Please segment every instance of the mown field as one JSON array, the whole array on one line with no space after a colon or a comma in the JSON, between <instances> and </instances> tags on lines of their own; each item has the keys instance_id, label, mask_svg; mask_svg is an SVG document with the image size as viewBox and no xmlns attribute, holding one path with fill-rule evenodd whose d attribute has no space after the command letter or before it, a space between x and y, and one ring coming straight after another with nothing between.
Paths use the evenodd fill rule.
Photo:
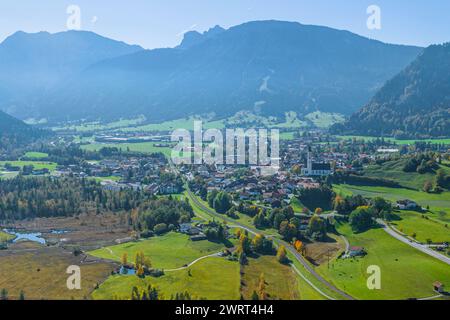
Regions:
<instances>
[{"instance_id":1,"label":"mown field","mask_svg":"<svg viewBox=\"0 0 450 320\"><path fill-rule=\"evenodd\" d=\"M448 287L450 283L450 269L448 265L417 250L393 238L381 229L375 229L359 234L354 234L348 224L338 226L338 231L346 237L352 246L363 246L368 253L367 257L352 259L338 259L333 261L329 268L325 265L320 266L317 270L338 287L359 299L396 299L423 298L435 296L432 285L436 281L440 281ZM369 290L367 286L367 268L372 265L379 266L381 270L381 290Z\"/></svg>"},{"instance_id":2,"label":"mown field","mask_svg":"<svg viewBox=\"0 0 450 320\"><path fill-rule=\"evenodd\" d=\"M118 129L131 126L135 126L141 124L146 118L142 116L135 119L124 119L116 121L110 123L90 122L74 125L69 124L64 126L57 127L51 128L55 131L66 131L87 132L91 132L105 130L109 130Z\"/></svg>"},{"instance_id":3,"label":"mown field","mask_svg":"<svg viewBox=\"0 0 450 320\"><path fill-rule=\"evenodd\" d=\"M225 248L223 244L206 241L192 242L187 235L176 233L169 233L165 235L141 241L122 244L108 247L89 252L89 254L93 256L120 262L122 257L123 253L127 253L129 262L133 264L136 253L141 252L150 259L154 268L167 269L179 268L194 261L198 258L220 252Z\"/></svg>"},{"instance_id":4,"label":"mown field","mask_svg":"<svg viewBox=\"0 0 450 320\"><path fill-rule=\"evenodd\" d=\"M434 243L439 243L450 242L450 229L448 225L436 219L427 217L428 216L412 211L399 211L395 214L402 220L394 221L391 223L397 229L407 235L412 237L414 235L416 240L422 243L427 243L428 240Z\"/></svg>"},{"instance_id":5,"label":"mown field","mask_svg":"<svg viewBox=\"0 0 450 320\"><path fill-rule=\"evenodd\" d=\"M92 297L97 300L114 299L123 299L128 300L131 296L131 290L135 286L141 291L147 288L149 284L158 288L162 299L169 300L173 295L187 291L194 299L223 300L238 300L240 296L240 282L239 263L226 260L225 258L209 258L200 261L189 268L177 271L168 272L163 276L159 278L150 277L140 278L134 275L127 276L119 275L112 276L101 285L98 289L93 292Z\"/></svg>"},{"instance_id":6,"label":"mown field","mask_svg":"<svg viewBox=\"0 0 450 320\"><path fill-rule=\"evenodd\" d=\"M340 114L330 113L326 113L318 111L308 114L305 118L312 122L316 127L325 129L331 127L333 124L345 122L345 117Z\"/></svg>"},{"instance_id":7,"label":"mown field","mask_svg":"<svg viewBox=\"0 0 450 320\"><path fill-rule=\"evenodd\" d=\"M26 152L24 156L25 158L34 159L43 159L48 157L48 155L47 153L37 152Z\"/></svg>"},{"instance_id":8,"label":"mown field","mask_svg":"<svg viewBox=\"0 0 450 320\"><path fill-rule=\"evenodd\" d=\"M406 162L404 158L399 160L387 162L381 165L374 165L367 167L364 171L366 176L376 178L380 178L384 179L393 180L397 182L403 186L407 188L412 188L418 190L422 190L424 185L426 181L434 182L435 178L435 174L430 173L420 174L416 172L404 172L403 169ZM450 167L442 165L440 167L446 174L450 174Z\"/></svg>"},{"instance_id":9,"label":"mown field","mask_svg":"<svg viewBox=\"0 0 450 320\"><path fill-rule=\"evenodd\" d=\"M109 263L99 262L87 264L82 263L83 256L76 257L70 252L64 251L59 248L52 248L42 247L33 243L28 242L14 245L15 252L7 251L0 251L0 289L6 289L10 299L18 299L20 292L23 291L27 300L56 300L89 299L90 295L97 285L101 283L108 278L114 267ZM67 268L72 265L78 265L81 269L81 290L68 290L66 283L69 276L66 272Z\"/></svg>"},{"instance_id":10,"label":"mown field","mask_svg":"<svg viewBox=\"0 0 450 320\"><path fill-rule=\"evenodd\" d=\"M147 154L158 153L162 153L168 157L171 157L172 148L168 147L159 147L155 146L159 143L149 142L142 142L140 143L95 143L83 145L82 144L81 148L88 151L98 151L101 149L106 147L111 148L115 147L120 150L125 151L129 150L133 152L138 152Z\"/></svg>"},{"instance_id":11,"label":"mown field","mask_svg":"<svg viewBox=\"0 0 450 320\"><path fill-rule=\"evenodd\" d=\"M391 201L395 201L405 199L410 199L415 201L423 207L430 206L430 212L427 213L428 216L444 223L450 223L450 192L444 192L440 194L429 194L424 192L402 188L376 187L370 186L359 186L342 184L340 185L334 185L333 188L336 193L346 196L347 195L358 194L368 198L373 198L379 196Z\"/></svg>"},{"instance_id":12,"label":"mown field","mask_svg":"<svg viewBox=\"0 0 450 320\"><path fill-rule=\"evenodd\" d=\"M41 169L50 169L48 170L53 171L57 168L57 164L52 162L32 161L0 161L0 166L4 171L4 168L5 164L9 164L13 166L21 167L26 166L33 166L35 170L36 169L38 170Z\"/></svg>"},{"instance_id":13,"label":"mown field","mask_svg":"<svg viewBox=\"0 0 450 320\"><path fill-rule=\"evenodd\" d=\"M436 144L450 144L450 138L442 139L416 139L402 140L388 137L384 137L385 141L387 141L398 144L399 145L412 145L416 143L417 142L422 142ZM342 140L353 140L353 139L365 141L369 141L373 140L380 139L380 137L370 136L361 136L349 135L345 135L343 136L337 136Z\"/></svg>"},{"instance_id":14,"label":"mown field","mask_svg":"<svg viewBox=\"0 0 450 320\"><path fill-rule=\"evenodd\" d=\"M297 276L289 266L280 264L274 256L263 256L256 259L250 259L247 265L242 268L242 284L241 291L244 298L248 300L251 300L253 292L258 292L258 289L261 275L263 275L265 282L265 291L268 296L268 298L278 300L300 300L302 295L298 288Z\"/></svg>"},{"instance_id":15,"label":"mown field","mask_svg":"<svg viewBox=\"0 0 450 320\"><path fill-rule=\"evenodd\" d=\"M0 243L12 240L13 238L14 240L14 235L9 234L4 232L0 230Z\"/></svg>"},{"instance_id":16,"label":"mown field","mask_svg":"<svg viewBox=\"0 0 450 320\"><path fill-rule=\"evenodd\" d=\"M199 117L187 117L189 118L177 119L163 122L159 123L154 123L138 125L131 125L127 127L124 126L117 131L126 132L133 132L137 131L142 132L152 132L173 131L179 129L193 130L194 121L202 121L203 129L211 129L209 128L218 129L224 129L224 124L222 120L212 121L207 120L209 119L203 119Z\"/></svg>"}]
</instances>

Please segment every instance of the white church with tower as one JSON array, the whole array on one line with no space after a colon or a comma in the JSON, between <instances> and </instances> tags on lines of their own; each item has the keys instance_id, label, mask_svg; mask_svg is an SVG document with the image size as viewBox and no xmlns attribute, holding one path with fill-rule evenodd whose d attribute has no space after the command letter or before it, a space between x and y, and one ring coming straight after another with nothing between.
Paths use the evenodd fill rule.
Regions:
<instances>
[{"instance_id":1,"label":"white church with tower","mask_svg":"<svg viewBox=\"0 0 450 320\"><path fill-rule=\"evenodd\" d=\"M326 176L332 174L332 169L330 163L317 162L313 162L312 156L311 154L311 150L309 150L307 158L307 166L302 168L302 175L307 176Z\"/></svg>"}]
</instances>

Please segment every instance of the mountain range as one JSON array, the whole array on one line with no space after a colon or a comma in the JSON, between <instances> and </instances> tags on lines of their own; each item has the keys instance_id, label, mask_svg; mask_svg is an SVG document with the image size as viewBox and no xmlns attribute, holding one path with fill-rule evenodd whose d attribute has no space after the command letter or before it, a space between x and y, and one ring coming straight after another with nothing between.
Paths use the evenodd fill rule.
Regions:
<instances>
[{"instance_id":1,"label":"mountain range","mask_svg":"<svg viewBox=\"0 0 450 320\"><path fill-rule=\"evenodd\" d=\"M17 147L21 145L29 142L36 138L50 135L50 133L33 127L26 124L22 121L15 118L1 111L0 112L0 152L7 148L11 146Z\"/></svg>"},{"instance_id":2,"label":"mountain range","mask_svg":"<svg viewBox=\"0 0 450 320\"><path fill-rule=\"evenodd\" d=\"M450 137L450 43L441 45L434 45L426 48L418 58L381 88L367 105L355 114L344 124L336 125L332 128L334 132L341 133L362 135L408 137Z\"/></svg>"},{"instance_id":3,"label":"mountain range","mask_svg":"<svg viewBox=\"0 0 450 320\"><path fill-rule=\"evenodd\" d=\"M292 22L272 21L256 21L225 29L217 26L204 33L188 32L180 45L174 48L147 50L102 37L90 32L72 31L54 34L42 33L34 34L16 33L0 44L0 108L22 119L32 118L39 119L44 118L51 122L82 119L109 120L144 115L151 122L180 118L200 114L212 114L219 118L228 116L242 110L248 110L265 115L283 115L288 111L294 111L301 116L316 111L351 114L369 101L379 88L413 61L423 49L418 47L387 44L359 36L350 32Z\"/></svg>"},{"instance_id":4,"label":"mountain range","mask_svg":"<svg viewBox=\"0 0 450 320\"><path fill-rule=\"evenodd\" d=\"M0 44L0 108L7 112L23 119L35 115L42 115L38 104L43 102L51 90L68 79L74 77L91 65L103 60L143 50L140 46L131 46L127 44L105 38L91 32L68 31L54 34L43 32L32 34L17 32Z\"/></svg>"}]
</instances>

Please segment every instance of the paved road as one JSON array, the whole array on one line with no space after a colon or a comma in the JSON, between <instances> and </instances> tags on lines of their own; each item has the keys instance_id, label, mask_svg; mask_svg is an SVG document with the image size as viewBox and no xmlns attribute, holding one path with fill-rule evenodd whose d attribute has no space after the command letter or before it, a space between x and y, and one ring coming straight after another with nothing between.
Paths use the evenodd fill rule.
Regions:
<instances>
[{"instance_id":1,"label":"paved road","mask_svg":"<svg viewBox=\"0 0 450 320\"><path fill-rule=\"evenodd\" d=\"M313 275L317 280L327 287L332 291L338 293L338 294L346 299L351 300L355 300L353 297L348 294L337 288L327 281L316 272L309 264L302 255L289 244L287 242L280 240L275 239L274 241L276 241L280 243L285 246L287 250L289 250L304 267L307 271Z\"/></svg>"},{"instance_id":2,"label":"paved road","mask_svg":"<svg viewBox=\"0 0 450 320\"><path fill-rule=\"evenodd\" d=\"M426 246L410 240L395 231L390 227L383 221L379 218L377 221L383 228L388 234L400 241L416 249L445 263L449 265L450 265L450 258L443 255L433 250Z\"/></svg>"},{"instance_id":3,"label":"paved road","mask_svg":"<svg viewBox=\"0 0 450 320\"><path fill-rule=\"evenodd\" d=\"M327 287L332 291L338 294L344 298L350 300L354 300L354 298L342 291L338 289L327 281L316 272L309 264L302 255L295 250L291 245L284 241L269 236L274 242L277 246L281 244L285 246L288 251L292 253L297 260L304 266L306 270L310 273L320 282ZM225 216L220 215L211 209L207 207L197 199L195 195L188 188L187 192L190 199L198 206L213 216L226 221L231 224L248 231L249 233L254 234L260 233L262 232L248 227L229 218ZM309 281L307 281L315 290L329 299L334 299L323 293L320 289L315 286ZM295 268L296 272L301 274L299 270Z\"/></svg>"}]
</instances>

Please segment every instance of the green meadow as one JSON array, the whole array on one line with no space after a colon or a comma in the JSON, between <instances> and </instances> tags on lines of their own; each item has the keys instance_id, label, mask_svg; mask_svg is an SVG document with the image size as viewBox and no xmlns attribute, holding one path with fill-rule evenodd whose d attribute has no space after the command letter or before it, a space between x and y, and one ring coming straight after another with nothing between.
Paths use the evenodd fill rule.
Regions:
<instances>
[{"instance_id":1,"label":"green meadow","mask_svg":"<svg viewBox=\"0 0 450 320\"><path fill-rule=\"evenodd\" d=\"M109 123L91 122L81 123L83 124L60 126L62 127L57 127L51 128L55 131L65 131L88 132L92 132L97 131L117 129L131 126L135 126L140 124L146 120L145 116L141 116L135 119L123 119Z\"/></svg>"},{"instance_id":2,"label":"green meadow","mask_svg":"<svg viewBox=\"0 0 450 320\"><path fill-rule=\"evenodd\" d=\"M426 181L433 182L435 179L435 173L430 173L420 174L416 172L407 173L403 171L404 166L406 162L404 158L399 160L387 162L381 165L375 165L369 166L364 169L365 175L369 177L386 179L395 181L407 188L412 188L418 190L422 190L424 185ZM440 169L441 169L448 174L450 174L450 168L441 164Z\"/></svg>"},{"instance_id":3,"label":"green meadow","mask_svg":"<svg viewBox=\"0 0 450 320\"><path fill-rule=\"evenodd\" d=\"M397 240L389 235L382 229L373 229L361 234L354 234L348 224L338 226L338 231L346 237L352 246L361 246L365 248L368 254L364 258L344 259L334 259L328 268L326 264L319 267L318 271L338 287L359 299L371 299L375 300L384 299L388 300L393 299L424 298L435 296L432 285L435 281L439 281L448 287L450 283L450 269L448 265L417 250ZM369 276L366 269L370 266L379 266L381 271L381 290L369 290L367 286L367 280Z\"/></svg>"},{"instance_id":4,"label":"green meadow","mask_svg":"<svg viewBox=\"0 0 450 320\"><path fill-rule=\"evenodd\" d=\"M238 300L240 296L240 267L238 262L228 260L224 258L218 258L215 257L202 260L187 269L170 272L166 272L162 277L156 278L150 277L140 278L134 275L127 276L117 275L109 277L98 289L93 292L92 297L97 300L120 299L130 299L132 289L135 285L140 291L146 290L149 284L158 288L161 298L168 300L177 293L189 292L193 298L197 299L220 300Z\"/></svg>"},{"instance_id":5,"label":"green meadow","mask_svg":"<svg viewBox=\"0 0 450 320\"><path fill-rule=\"evenodd\" d=\"M137 126L132 126L120 129L120 131L127 132L139 131L144 132L149 132L172 131L178 129L194 130L194 121L201 121L204 129L224 129L224 122L220 120L215 121L211 121L197 117L190 117L188 118L178 119L170 121L167 121L160 123L149 124Z\"/></svg>"},{"instance_id":6,"label":"green meadow","mask_svg":"<svg viewBox=\"0 0 450 320\"><path fill-rule=\"evenodd\" d=\"M396 229L409 236L415 235L415 239L422 243L426 243L429 240L434 243L439 243L450 242L450 230L448 225L434 218L429 218L426 214L422 214L412 211L399 211L395 213L401 220L391 222Z\"/></svg>"},{"instance_id":7,"label":"green meadow","mask_svg":"<svg viewBox=\"0 0 450 320\"><path fill-rule=\"evenodd\" d=\"M165 235L145 240L117 245L104 248L89 252L89 254L96 257L118 261L120 262L122 257L123 253L127 253L129 262L133 264L136 253L143 252L145 256L150 259L154 268L163 269L171 269L183 267L184 265L188 264L201 257L220 252L224 248L223 244L206 241L192 242L187 235L176 233L169 233Z\"/></svg>"},{"instance_id":8,"label":"green meadow","mask_svg":"<svg viewBox=\"0 0 450 320\"><path fill-rule=\"evenodd\" d=\"M326 113L318 111L309 114L305 116L306 119L310 121L318 128L326 129L337 123L341 123L345 121L345 119L343 115L334 113Z\"/></svg>"},{"instance_id":9,"label":"green meadow","mask_svg":"<svg viewBox=\"0 0 450 320\"><path fill-rule=\"evenodd\" d=\"M349 195L358 194L368 198L381 197L394 202L398 200L407 199L413 200L423 207L429 206L430 210L426 215L445 223L450 223L450 192L445 192L438 194L429 194L424 192L402 188L376 187L370 186L358 186L341 184L343 185L334 185L333 188L336 193L344 196Z\"/></svg>"},{"instance_id":10,"label":"green meadow","mask_svg":"<svg viewBox=\"0 0 450 320\"><path fill-rule=\"evenodd\" d=\"M5 164L9 164L13 166L21 167L26 166L30 166L32 165L37 170L46 168L50 170L50 171L54 171L56 169L57 165L57 164L52 162L32 161L0 161L0 167L4 168Z\"/></svg>"},{"instance_id":11,"label":"green meadow","mask_svg":"<svg viewBox=\"0 0 450 320\"><path fill-rule=\"evenodd\" d=\"M450 138L440 139L416 139L402 140L389 137L384 137L384 140L387 141L400 145L412 145L416 143L417 142L423 142L435 144L450 144ZM343 136L337 136L342 140L354 140L354 139L358 140L369 141L379 139L382 137L368 136L344 135L341 135Z\"/></svg>"},{"instance_id":12,"label":"green meadow","mask_svg":"<svg viewBox=\"0 0 450 320\"><path fill-rule=\"evenodd\" d=\"M107 144L99 143L95 143L83 145L80 147L84 150L91 151L98 151L103 148L108 147L110 148L114 147L120 150L125 151L129 150L133 152L138 152L147 154L158 153L162 153L168 157L172 156L171 155L172 149L169 147L159 147L155 146L159 143L151 142L143 142L139 143L105 143Z\"/></svg>"},{"instance_id":13,"label":"green meadow","mask_svg":"<svg viewBox=\"0 0 450 320\"><path fill-rule=\"evenodd\" d=\"M26 152L24 156L25 158L34 159L43 159L48 157L48 155L47 153L37 152Z\"/></svg>"},{"instance_id":14,"label":"green meadow","mask_svg":"<svg viewBox=\"0 0 450 320\"><path fill-rule=\"evenodd\" d=\"M9 241L15 238L15 236L8 233L4 232L0 230L0 243L4 242Z\"/></svg>"},{"instance_id":15,"label":"green meadow","mask_svg":"<svg viewBox=\"0 0 450 320\"><path fill-rule=\"evenodd\" d=\"M293 270L287 265L280 264L274 256L261 256L256 259L250 258L247 265L242 268L242 284L241 289L244 299L251 300L253 292L258 292L258 288L261 275L263 275L265 282L265 291L270 299L283 300L300 300L301 295L301 291L298 289L297 276Z\"/></svg>"}]
</instances>

